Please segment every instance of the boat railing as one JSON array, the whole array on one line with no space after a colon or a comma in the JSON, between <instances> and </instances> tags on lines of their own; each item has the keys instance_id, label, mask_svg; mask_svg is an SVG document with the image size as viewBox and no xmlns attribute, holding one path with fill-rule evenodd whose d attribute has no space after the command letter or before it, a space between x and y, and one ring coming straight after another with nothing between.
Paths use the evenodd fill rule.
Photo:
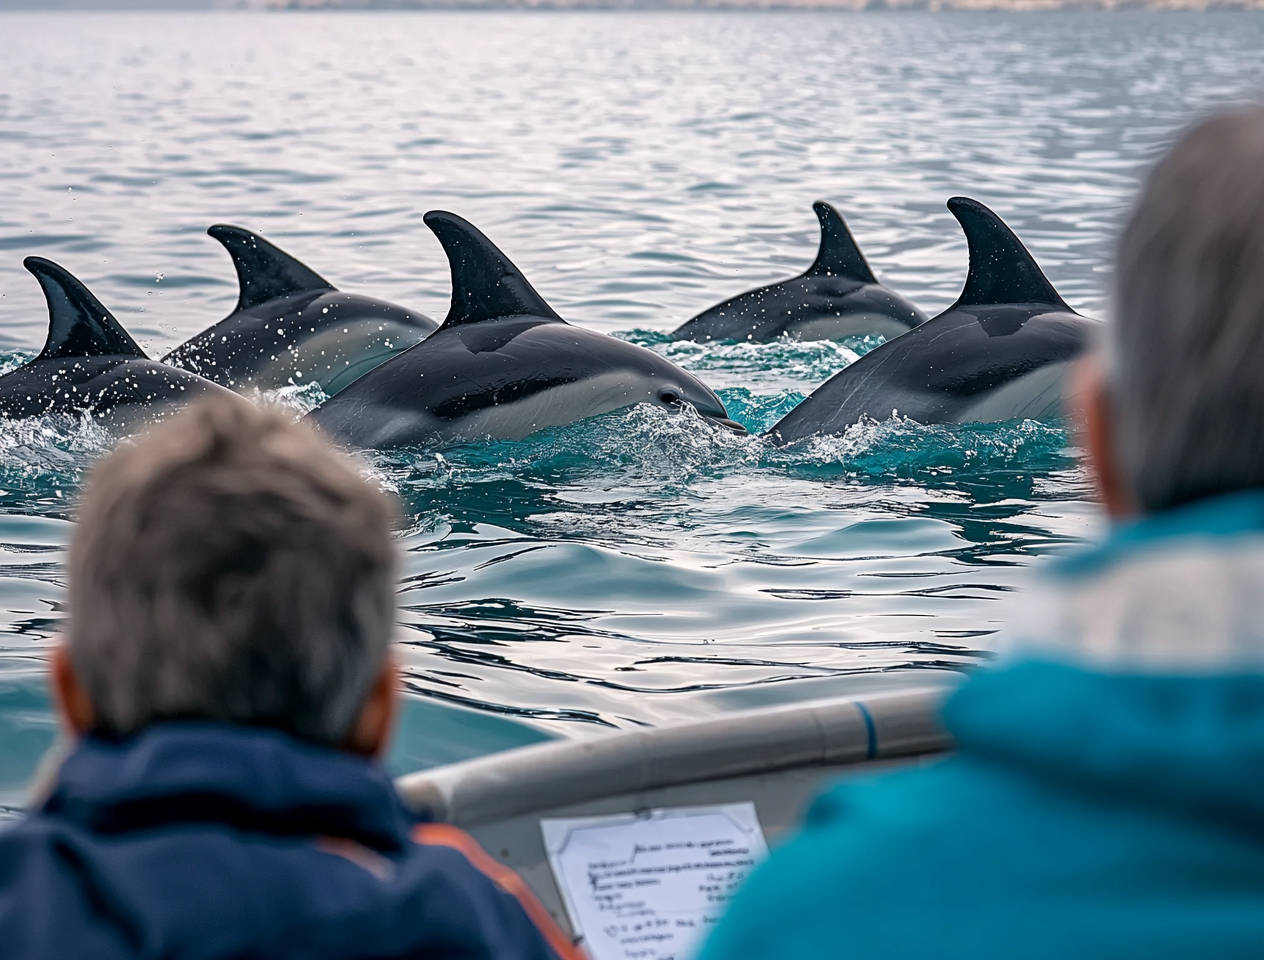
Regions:
<instances>
[{"instance_id":1,"label":"boat railing","mask_svg":"<svg viewBox=\"0 0 1264 960\"><path fill-rule=\"evenodd\" d=\"M552 810L613 796L647 794L673 786L731 779L801 768L840 766L944 752L951 743L937 716L946 690L935 688L812 701L730 713L708 719L660 727L618 732L593 738L532 745L404 776L397 783L405 802L439 820L463 826L473 826Z\"/></svg>"}]
</instances>

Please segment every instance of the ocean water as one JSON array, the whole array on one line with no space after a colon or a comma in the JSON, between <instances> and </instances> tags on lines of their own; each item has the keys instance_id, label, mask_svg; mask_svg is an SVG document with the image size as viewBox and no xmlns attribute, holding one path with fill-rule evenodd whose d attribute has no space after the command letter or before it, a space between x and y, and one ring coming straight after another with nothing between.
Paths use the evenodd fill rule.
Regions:
<instances>
[{"instance_id":1,"label":"ocean water","mask_svg":"<svg viewBox=\"0 0 1264 960\"><path fill-rule=\"evenodd\" d=\"M965 277L965 243L943 201L961 193L991 204L1023 238L1067 300L1086 315L1106 316L1111 243L1145 169L1182 126L1203 111L1257 96L1264 74L1262 14L613 13L476 12L343 14L2 14L0 27L0 353L8 366L38 352L47 330L42 296L20 261L32 252L58 260L80 276L155 356L224 316L236 300L232 269L205 227L225 221L259 230L339 285L444 315L448 267L421 214L449 208L484 228L566 319L658 349L714 385L742 422L762 429L873 344L673 345L663 332L734 292L797 273L812 260L818 235L811 201L835 202L881 278L933 314L953 301ZM947 681L986 657L1005 634L1013 603L1045 563L1100 533L1103 522L1063 425L1030 422L946 427L893 422L782 449L712 431L697 419L637 407L519 441L363 456L365 473L398 494L404 510L400 643L409 696L391 765L402 771L546 738L579 736L884 685ZM88 425L53 421L0 424L0 803L11 805L56 730L43 684L44 659L66 613L63 561L79 482L110 441ZM301 411L320 398L296 387L278 398Z\"/></svg>"}]
</instances>

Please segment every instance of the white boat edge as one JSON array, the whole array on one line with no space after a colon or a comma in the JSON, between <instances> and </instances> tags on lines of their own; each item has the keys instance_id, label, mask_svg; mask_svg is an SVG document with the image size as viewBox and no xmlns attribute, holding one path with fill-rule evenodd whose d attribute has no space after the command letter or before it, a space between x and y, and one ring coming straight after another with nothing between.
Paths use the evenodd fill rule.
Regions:
<instances>
[{"instance_id":1,"label":"white boat edge","mask_svg":"<svg viewBox=\"0 0 1264 960\"><path fill-rule=\"evenodd\" d=\"M547 860L539 823L542 818L592 816L753 801L766 838L772 847L798 824L808 804L830 778L896 764L932 761L951 749L951 741L938 716L949 690L940 686L808 701L734 712L692 722L612 733L592 739L535 744L407 775L396 782L406 804L436 820L467 829L491 856L518 872L565 930L572 930Z\"/></svg>"}]
</instances>

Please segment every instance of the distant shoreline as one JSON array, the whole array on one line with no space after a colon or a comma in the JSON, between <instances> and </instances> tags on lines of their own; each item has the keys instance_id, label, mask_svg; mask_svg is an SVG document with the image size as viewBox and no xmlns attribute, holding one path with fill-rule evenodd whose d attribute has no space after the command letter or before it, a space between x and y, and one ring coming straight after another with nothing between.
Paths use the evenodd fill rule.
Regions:
<instances>
[{"instance_id":1,"label":"distant shoreline","mask_svg":"<svg viewBox=\"0 0 1264 960\"><path fill-rule=\"evenodd\" d=\"M772 2L732 0L566 0L355 0L239 0L220 4L220 8L286 11L400 11L445 10L656 11L831 11L858 12L1013 12L1017 13L1064 12L1264 12L1264 0L776 0Z\"/></svg>"},{"instance_id":2,"label":"distant shoreline","mask_svg":"<svg viewBox=\"0 0 1264 960\"><path fill-rule=\"evenodd\" d=\"M0 13L13 12L227 12L438 12L536 10L544 11L685 12L823 12L1002 12L1017 13L1130 12L1153 13L1176 12L1264 12L1264 0L770 0L573 0L0 0Z\"/></svg>"}]
</instances>

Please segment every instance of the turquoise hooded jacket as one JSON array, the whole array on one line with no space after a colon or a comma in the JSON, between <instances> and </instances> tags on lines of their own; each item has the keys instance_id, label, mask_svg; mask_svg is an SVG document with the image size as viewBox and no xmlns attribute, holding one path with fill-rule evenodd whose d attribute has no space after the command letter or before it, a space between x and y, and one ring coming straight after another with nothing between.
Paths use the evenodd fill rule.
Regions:
<instances>
[{"instance_id":1,"label":"turquoise hooded jacket","mask_svg":"<svg viewBox=\"0 0 1264 960\"><path fill-rule=\"evenodd\" d=\"M948 700L943 716L958 748L950 758L916 768L844 780L815 801L799 834L756 871L702 949L701 960L809 960L816 957L980 960L1026 958L1242 958L1264 956L1264 494L1247 494L1200 503L1117 531L1103 547L1066 565L1054 579L1047 636L1027 655L977 673Z\"/></svg>"}]
</instances>

